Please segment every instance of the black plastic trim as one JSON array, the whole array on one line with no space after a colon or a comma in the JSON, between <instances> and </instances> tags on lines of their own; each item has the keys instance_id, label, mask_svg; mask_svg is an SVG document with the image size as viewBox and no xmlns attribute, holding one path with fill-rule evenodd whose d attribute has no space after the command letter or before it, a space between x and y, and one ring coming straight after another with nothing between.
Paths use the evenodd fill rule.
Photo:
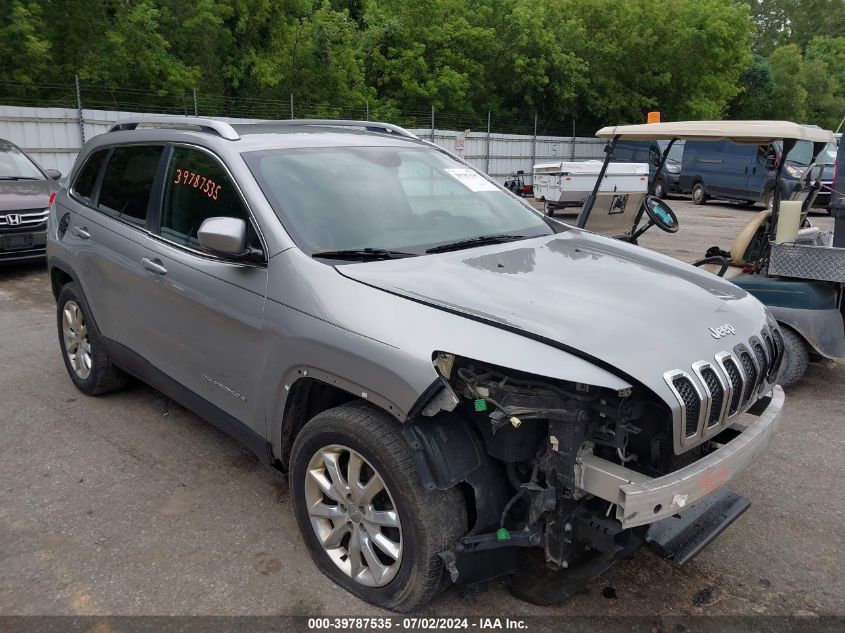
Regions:
<instances>
[{"instance_id":1,"label":"black plastic trim","mask_svg":"<svg viewBox=\"0 0 845 633\"><path fill-rule=\"evenodd\" d=\"M258 457L261 462L268 465L273 465L272 449L268 441L245 424L195 393L154 366L148 361L127 347L113 340L102 337L109 355L116 365L128 373L150 385L180 404L213 424L219 429L241 443Z\"/></svg>"}]
</instances>

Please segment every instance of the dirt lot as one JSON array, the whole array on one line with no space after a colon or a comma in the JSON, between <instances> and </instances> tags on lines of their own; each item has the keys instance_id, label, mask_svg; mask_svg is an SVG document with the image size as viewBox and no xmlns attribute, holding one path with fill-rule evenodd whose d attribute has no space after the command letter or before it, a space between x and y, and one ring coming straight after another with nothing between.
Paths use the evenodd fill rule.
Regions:
<instances>
[{"instance_id":1,"label":"dirt lot","mask_svg":"<svg viewBox=\"0 0 845 633\"><path fill-rule=\"evenodd\" d=\"M0 270L0 513L0 614L269 614L334 615L374 614L378 611L336 588L313 567L297 532L284 479L265 467L227 436L148 387L138 384L123 392L94 400L77 393L66 375L56 340L55 307L43 266ZM802 385L789 391L780 433L766 455L738 479L733 489L751 499L753 507L692 563L681 570L643 550L605 575L574 601L551 610L516 601L500 584L469 591L451 590L427 609L428 614L499 615L558 614L845 614L842 570L845 565L845 487L839 482L845 445L845 368L812 367ZM701 207L673 200L682 224L675 236L652 230L641 243L691 262L713 244L726 245L754 210L714 203ZM830 227L829 218L814 218L821 227Z\"/></svg>"}]
</instances>

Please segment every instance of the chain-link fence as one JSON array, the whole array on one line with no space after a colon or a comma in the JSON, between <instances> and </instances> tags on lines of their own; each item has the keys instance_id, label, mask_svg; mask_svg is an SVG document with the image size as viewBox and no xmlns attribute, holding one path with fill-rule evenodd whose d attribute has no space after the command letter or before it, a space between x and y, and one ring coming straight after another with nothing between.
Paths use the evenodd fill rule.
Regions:
<instances>
[{"instance_id":1,"label":"chain-link fence","mask_svg":"<svg viewBox=\"0 0 845 633\"><path fill-rule=\"evenodd\" d=\"M0 136L18 144L44 166L68 172L83 142L105 131L118 120L152 114L217 117L240 120L315 118L388 121L410 129L420 136L462 156L475 166L501 181L520 169L524 171L530 184L534 163L546 160L569 160L601 157L603 142L592 137L593 131L578 130L575 122L566 125L542 120L532 112L506 118L488 113L482 116L441 112L434 108L424 111L398 109L391 104L364 101L360 104L313 103L296 100L292 94L286 99L262 99L206 95L194 90L187 92L148 91L132 88L120 88L89 84L75 78L68 84L28 84L0 81Z\"/></svg>"},{"instance_id":2,"label":"chain-link fence","mask_svg":"<svg viewBox=\"0 0 845 633\"><path fill-rule=\"evenodd\" d=\"M151 90L134 87L105 86L70 77L66 83L23 83L0 80L0 104L15 106L75 108L79 109L125 111L194 116L251 118L262 119L319 118L336 118L360 120L386 120L408 128L486 131L511 134L550 136L591 136L596 130L572 120L546 119L532 112L521 112L504 115L488 112L473 114L441 111L432 106L424 109L406 109L391 103L374 100L355 103L338 103L313 102L296 98L292 94L279 98L259 98L206 94L199 88L186 91Z\"/></svg>"}]
</instances>

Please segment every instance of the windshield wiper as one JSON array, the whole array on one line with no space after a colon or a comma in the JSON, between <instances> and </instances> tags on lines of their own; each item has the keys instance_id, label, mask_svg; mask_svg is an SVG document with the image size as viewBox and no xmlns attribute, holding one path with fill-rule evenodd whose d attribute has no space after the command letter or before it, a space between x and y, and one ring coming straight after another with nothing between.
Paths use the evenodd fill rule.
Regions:
<instances>
[{"instance_id":1,"label":"windshield wiper","mask_svg":"<svg viewBox=\"0 0 845 633\"><path fill-rule=\"evenodd\" d=\"M351 249L316 252L311 256L315 258L320 258L346 260L359 260L363 261L370 260L396 259L417 256L413 253L377 248L364 248L362 249Z\"/></svg>"},{"instance_id":2,"label":"windshield wiper","mask_svg":"<svg viewBox=\"0 0 845 633\"><path fill-rule=\"evenodd\" d=\"M13 181L22 180L37 180L39 179L35 177L17 176L1 176L0 180L15 180Z\"/></svg>"},{"instance_id":3,"label":"windshield wiper","mask_svg":"<svg viewBox=\"0 0 845 633\"><path fill-rule=\"evenodd\" d=\"M526 237L521 235L499 234L493 234L471 238L443 244L427 249L425 253L435 253L444 252L483 245L504 243L525 238Z\"/></svg>"}]
</instances>

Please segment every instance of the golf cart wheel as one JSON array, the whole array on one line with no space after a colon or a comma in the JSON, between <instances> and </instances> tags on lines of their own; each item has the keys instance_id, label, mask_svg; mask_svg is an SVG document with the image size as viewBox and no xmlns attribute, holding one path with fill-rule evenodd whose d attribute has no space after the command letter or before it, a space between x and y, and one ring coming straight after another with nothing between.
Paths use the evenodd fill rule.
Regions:
<instances>
[{"instance_id":1,"label":"golf cart wheel","mask_svg":"<svg viewBox=\"0 0 845 633\"><path fill-rule=\"evenodd\" d=\"M706 203L708 196L704 187L702 183L696 182L692 189L692 199L694 203L698 205L702 205Z\"/></svg>"},{"instance_id":2,"label":"golf cart wheel","mask_svg":"<svg viewBox=\"0 0 845 633\"><path fill-rule=\"evenodd\" d=\"M662 179L659 179L655 184L654 195L661 199L665 199L667 196L664 183Z\"/></svg>"},{"instance_id":3,"label":"golf cart wheel","mask_svg":"<svg viewBox=\"0 0 845 633\"><path fill-rule=\"evenodd\" d=\"M68 373L75 386L84 393L91 396L100 395L117 390L125 386L128 380L126 374L113 365L104 347L100 333L77 284L73 282L65 285L61 288L57 302L57 323L59 342L64 362Z\"/></svg>"},{"instance_id":4,"label":"golf cart wheel","mask_svg":"<svg viewBox=\"0 0 845 633\"><path fill-rule=\"evenodd\" d=\"M807 345L803 338L793 330L782 326L781 333L783 337L785 350L783 360L783 367L779 384L784 387L790 387L797 383L803 376L809 364L809 350Z\"/></svg>"},{"instance_id":5,"label":"golf cart wheel","mask_svg":"<svg viewBox=\"0 0 845 633\"><path fill-rule=\"evenodd\" d=\"M466 506L460 489L427 490L421 482L407 444L392 417L365 403L341 405L323 412L311 419L297 436L292 450L289 483L297 523L314 562L331 580L359 598L378 606L400 612L412 611L429 602L447 583L439 553L452 547L467 531Z\"/></svg>"}]
</instances>

